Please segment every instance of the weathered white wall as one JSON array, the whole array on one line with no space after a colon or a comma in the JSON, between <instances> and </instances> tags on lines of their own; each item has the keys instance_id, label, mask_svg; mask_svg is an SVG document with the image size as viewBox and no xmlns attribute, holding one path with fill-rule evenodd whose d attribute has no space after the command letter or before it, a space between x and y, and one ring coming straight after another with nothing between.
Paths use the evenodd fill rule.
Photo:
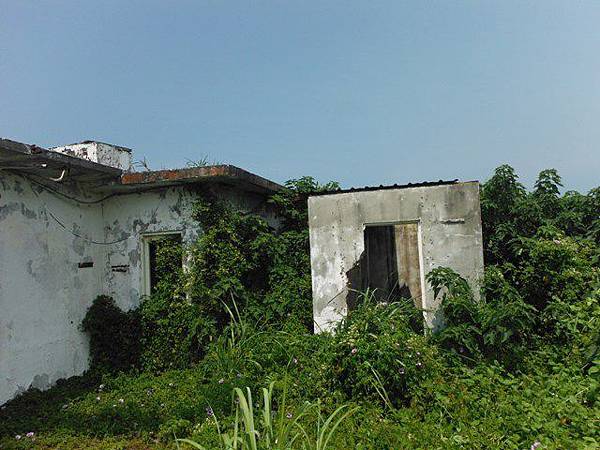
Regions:
<instances>
[{"instance_id":1,"label":"weathered white wall","mask_svg":"<svg viewBox=\"0 0 600 450\"><path fill-rule=\"evenodd\" d=\"M419 222L423 277L435 267L444 266L452 268L468 280L478 296L478 283L483 273L483 259L479 188L477 181L434 186L351 192L311 197L308 202L311 252L311 262L313 293L313 313L316 332L331 330L347 313L348 278L346 274L359 261L364 250L364 229L366 224L409 222L414 221ZM439 324L440 317L436 313L439 304L429 284L424 283L424 298L425 318L428 325L434 327Z\"/></svg>"},{"instance_id":2,"label":"weathered white wall","mask_svg":"<svg viewBox=\"0 0 600 450\"><path fill-rule=\"evenodd\" d=\"M111 295L124 310L139 305L142 280L141 242L144 233L182 230L184 242L192 242L201 231L190 216L196 195L194 189L210 189L214 194L231 202L242 210L253 211L263 215L275 226L277 221L263 206L265 197L229 187L213 185L195 188L180 186L115 196L95 204L87 205L58 196L30 183L26 178L0 171L0 405L30 387L45 389L58 379L80 374L88 368L88 344L86 336L78 327L95 297L101 294ZM69 195L88 200L100 199L100 194L85 195L85 188L63 186L63 190ZM78 268L80 262L94 262L92 268ZM66 231L52 218L51 213L66 226ZM125 266L126 270L115 271L112 266Z\"/></svg>"},{"instance_id":3,"label":"weathered white wall","mask_svg":"<svg viewBox=\"0 0 600 450\"><path fill-rule=\"evenodd\" d=\"M102 266L103 248L88 243L65 230L52 219L50 213L58 217L69 230L88 239L102 239L101 207L97 205L84 207L33 186L25 179L0 171L0 404L30 387L45 388L60 378L84 372L88 365L88 343L85 335L77 329L91 300L102 290ZM93 268L79 268L78 263L94 261Z\"/></svg>"}]
</instances>

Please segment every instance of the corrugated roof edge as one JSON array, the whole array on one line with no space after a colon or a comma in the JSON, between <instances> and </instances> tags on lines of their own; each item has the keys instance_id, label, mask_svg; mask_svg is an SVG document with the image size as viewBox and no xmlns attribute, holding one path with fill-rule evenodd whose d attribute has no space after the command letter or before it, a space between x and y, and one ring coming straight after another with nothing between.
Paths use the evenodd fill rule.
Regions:
<instances>
[{"instance_id":1,"label":"corrugated roof edge","mask_svg":"<svg viewBox=\"0 0 600 450\"><path fill-rule=\"evenodd\" d=\"M332 195L339 194L359 192L382 190L400 189L422 187L427 187L468 183L478 183L477 180L460 182L457 178L453 180L442 180L431 182L410 183L401 185L397 184L391 185L368 186L357 188L352 188L321 192L316 192L310 195L311 197L316 196Z\"/></svg>"}]
</instances>

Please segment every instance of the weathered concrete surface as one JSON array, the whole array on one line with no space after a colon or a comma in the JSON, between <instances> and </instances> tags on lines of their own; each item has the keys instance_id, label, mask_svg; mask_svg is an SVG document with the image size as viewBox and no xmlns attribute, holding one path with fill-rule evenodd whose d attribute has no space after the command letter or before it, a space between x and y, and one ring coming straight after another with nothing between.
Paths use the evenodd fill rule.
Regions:
<instances>
[{"instance_id":1,"label":"weathered concrete surface","mask_svg":"<svg viewBox=\"0 0 600 450\"><path fill-rule=\"evenodd\" d=\"M478 182L461 183L352 192L315 196L308 200L313 294L313 312L316 332L329 331L348 313L348 273L356 266L364 252L364 231L366 225L418 222L422 286L422 301L426 323L430 327L437 327L442 319L438 313L439 299L434 298L433 289L423 281L426 274L435 267L444 266L452 268L468 280L478 296L479 282L483 274L483 261L481 219Z\"/></svg>"},{"instance_id":2,"label":"weathered concrete surface","mask_svg":"<svg viewBox=\"0 0 600 450\"><path fill-rule=\"evenodd\" d=\"M94 141L84 141L84 142L50 148L52 151L87 160L126 171L132 171L132 155L131 150L125 147Z\"/></svg>"},{"instance_id":3,"label":"weathered concrete surface","mask_svg":"<svg viewBox=\"0 0 600 450\"><path fill-rule=\"evenodd\" d=\"M85 335L77 329L92 299L102 291L102 271L103 247L90 244L86 239L101 239L103 234L101 205L82 206L58 197L31 184L24 178L0 171L0 404L32 386L42 389L48 387L58 379L83 372L88 366L88 344ZM95 262L92 268L78 268L79 262ZM62 228L50 215L60 218L67 229Z\"/></svg>"},{"instance_id":4,"label":"weathered concrete surface","mask_svg":"<svg viewBox=\"0 0 600 450\"><path fill-rule=\"evenodd\" d=\"M201 231L190 215L198 190L207 191L230 202L243 211L252 211L262 215L275 227L277 222L269 207L265 207L265 194L253 193L217 183L169 186L149 191L108 196L93 192L93 186L75 183L53 184L52 189L91 204L63 197L43 188L23 176L0 170L0 405L30 387L45 389L61 378L80 374L88 368L88 344L86 335L77 329L94 298L101 294L112 295L123 310L138 306L142 290L142 242L146 233L181 232L184 242L192 242Z\"/></svg>"}]
</instances>

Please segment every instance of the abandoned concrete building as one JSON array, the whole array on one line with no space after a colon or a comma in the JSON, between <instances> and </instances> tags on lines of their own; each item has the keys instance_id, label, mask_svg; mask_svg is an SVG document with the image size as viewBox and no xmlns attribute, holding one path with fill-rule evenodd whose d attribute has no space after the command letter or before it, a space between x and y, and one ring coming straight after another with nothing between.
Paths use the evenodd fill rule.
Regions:
<instances>
[{"instance_id":1,"label":"abandoned concrete building","mask_svg":"<svg viewBox=\"0 0 600 450\"><path fill-rule=\"evenodd\" d=\"M468 280L476 296L479 292L478 282L483 274L483 254L481 220L478 182L457 182L453 181L372 188L354 189L313 196L308 201L310 234L314 324L316 331L328 331L347 314L359 292L371 289L380 301L402 297L411 298L419 309L423 310L425 322L431 329L440 325L441 317L437 313L439 302L430 286L425 281L425 277L432 268L443 266L451 268Z\"/></svg>"},{"instance_id":2,"label":"abandoned concrete building","mask_svg":"<svg viewBox=\"0 0 600 450\"><path fill-rule=\"evenodd\" d=\"M266 200L282 186L229 164L185 169L133 172L131 152L128 148L92 141L47 149L0 138L0 405L30 387L46 389L59 379L81 374L88 368L88 339L78 328L93 299L101 294L111 295L123 310L134 308L152 289L153 249L157 239L174 238L188 244L202 232L192 217L192 208L198 192L208 192L230 202L241 210L260 214L275 228L279 221ZM441 182L332 192L308 198L315 332L329 330L344 317L360 290L372 288L383 301L396 295L412 298L424 311L427 324L434 327L440 321L436 314L437 301L424 278L433 267L449 266L464 276L475 286L483 271L482 242L478 183Z\"/></svg>"},{"instance_id":3,"label":"abandoned concrete building","mask_svg":"<svg viewBox=\"0 0 600 450\"><path fill-rule=\"evenodd\" d=\"M88 366L88 345L86 336L77 328L94 298L100 294L112 295L123 310L133 308L151 288L152 242L160 236L177 236L184 242L191 242L200 231L190 215L197 190L210 190L213 194L228 200L242 210L258 213L274 224L275 219L265 200L282 186L233 166L226 165L148 172L132 172L132 155L129 149L96 142L84 142L48 150L7 140L0 140L0 405L30 387L47 388L57 380L82 373Z\"/></svg>"}]
</instances>

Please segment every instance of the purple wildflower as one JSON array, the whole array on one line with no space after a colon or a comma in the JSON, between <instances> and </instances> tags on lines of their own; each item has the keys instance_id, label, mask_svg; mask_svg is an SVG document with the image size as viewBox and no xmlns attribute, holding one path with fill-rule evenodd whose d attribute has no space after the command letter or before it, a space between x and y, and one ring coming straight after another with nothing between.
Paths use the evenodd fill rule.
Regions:
<instances>
[{"instance_id":1,"label":"purple wildflower","mask_svg":"<svg viewBox=\"0 0 600 450\"><path fill-rule=\"evenodd\" d=\"M214 415L214 413L211 407L209 406L207 407L206 408L206 412L208 417L213 417Z\"/></svg>"},{"instance_id":2,"label":"purple wildflower","mask_svg":"<svg viewBox=\"0 0 600 450\"><path fill-rule=\"evenodd\" d=\"M293 415L291 412L288 412L286 415L287 419L292 419Z\"/></svg>"},{"instance_id":3,"label":"purple wildflower","mask_svg":"<svg viewBox=\"0 0 600 450\"><path fill-rule=\"evenodd\" d=\"M405 369L404 367L400 367L399 369L399 373L402 375L406 374L405 373Z\"/></svg>"},{"instance_id":4,"label":"purple wildflower","mask_svg":"<svg viewBox=\"0 0 600 450\"><path fill-rule=\"evenodd\" d=\"M531 445L530 450L536 450L541 444L541 442L537 441L536 441Z\"/></svg>"},{"instance_id":5,"label":"purple wildflower","mask_svg":"<svg viewBox=\"0 0 600 450\"><path fill-rule=\"evenodd\" d=\"M33 432L28 432L26 435L26 437L30 438L34 437L35 433Z\"/></svg>"},{"instance_id":6,"label":"purple wildflower","mask_svg":"<svg viewBox=\"0 0 600 450\"><path fill-rule=\"evenodd\" d=\"M351 351L351 354L354 355L358 352L358 349L357 348L353 348Z\"/></svg>"}]
</instances>

